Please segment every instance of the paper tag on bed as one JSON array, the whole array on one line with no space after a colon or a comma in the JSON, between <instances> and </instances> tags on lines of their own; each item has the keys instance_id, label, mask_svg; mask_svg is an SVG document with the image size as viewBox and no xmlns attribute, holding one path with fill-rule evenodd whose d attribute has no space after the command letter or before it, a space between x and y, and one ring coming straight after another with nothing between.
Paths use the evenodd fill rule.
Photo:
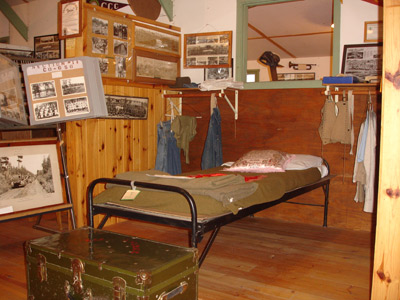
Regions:
<instances>
[{"instance_id":1,"label":"paper tag on bed","mask_svg":"<svg viewBox=\"0 0 400 300\"><path fill-rule=\"evenodd\" d=\"M122 196L121 200L134 200L140 192L139 190L127 190L123 196Z\"/></svg>"}]
</instances>

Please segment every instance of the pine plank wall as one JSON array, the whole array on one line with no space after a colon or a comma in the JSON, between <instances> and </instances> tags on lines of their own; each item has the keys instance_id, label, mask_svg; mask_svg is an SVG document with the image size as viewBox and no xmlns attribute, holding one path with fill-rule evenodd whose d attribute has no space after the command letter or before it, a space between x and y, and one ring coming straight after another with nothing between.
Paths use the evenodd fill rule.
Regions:
<instances>
[{"instance_id":1,"label":"pine plank wall","mask_svg":"<svg viewBox=\"0 0 400 300\"><path fill-rule=\"evenodd\" d=\"M371 231L375 224L375 215L363 212L363 203L354 203L355 186L352 182L352 178L355 156L349 154L350 146L337 143L322 146L318 131L321 119L320 113L325 97L321 93L324 89L287 89L283 90L239 90L239 118L235 122L233 113L223 98L218 100L222 118L222 136L224 161L234 161L242 154L251 149L275 149L293 153L313 154L323 156L330 164L332 173L337 175L333 180L330 190L330 203L328 215L328 226L358 230ZM155 125L169 112L160 88L110 85L105 85L105 93L149 97L149 115L147 120L105 120L99 119L68 122L66 128L66 141L69 173L78 227L86 224L86 189L90 181L99 177L111 177L120 172L153 168L155 163L157 134ZM210 113L210 102L208 98L183 98L183 114L197 117L197 135L190 144L190 164L186 165L182 154L182 171L200 169L201 157L207 132ZM298 205L281 204L258 214L258 216L312 224L322 224L323 208ZM356 142L360 126L364 119L367 107L367 95L356 95L355 100L354 130ZM322 191L315 191L297 199L304 202L322 203L323 199ZM375 110L379 116L380 100L373 94L372 99ZM229 98L233 99L233 93L228 92ZM355 142L353 151L357 151Z\"/></svg>"}]
</instances>

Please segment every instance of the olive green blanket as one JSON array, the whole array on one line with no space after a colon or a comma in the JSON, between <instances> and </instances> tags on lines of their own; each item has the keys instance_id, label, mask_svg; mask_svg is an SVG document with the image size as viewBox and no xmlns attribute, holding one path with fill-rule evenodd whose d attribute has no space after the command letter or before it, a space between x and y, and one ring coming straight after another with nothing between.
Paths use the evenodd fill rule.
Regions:
<instances>
[{"instance_id":1,"label":"olive green blanket","mask_svg":"<svg viewBox=\"0 0 400 300\"><path fill-rule=\"evenodd\" d=\"M231 202L218 200L208 193L198 194L191 193L196 203L197 210L199 219L214 217L230 213L236 214L240 209L261 203L273 201L280 198L287 192L318 181L321 177L319 170L314 168L298 171L288 171L281 173L269 173L265 174L253 173L240 173L224 172L221 167L184 174L184 175L213 174L227 174L222 180L232 180L226 176L230 177L234 176L232 185L248 185L257 189L245 196L239 190L239 199ZM129 187L108 184L106 190L102 192L94 198L94 204L107 203L131 208L149 213L164 214L185 217L190 216L190 209L185 198L178 193L142 190L134 200L121 200L126 191ZM160 184L166 184L170 183L169 178L159 178L145 175L148 174L153 175L159 173L154 171L150 170L146 172L128 172L117 175L116 178L140 181L144 181L143 178L150 178L146 181ZM243 183L241 178L263 176L255 181ZM190 181L189 185L193 185L195 179L181 179L181 181ZM148 177L141 177L144 175Z\"/></svg>"}]
</instances>

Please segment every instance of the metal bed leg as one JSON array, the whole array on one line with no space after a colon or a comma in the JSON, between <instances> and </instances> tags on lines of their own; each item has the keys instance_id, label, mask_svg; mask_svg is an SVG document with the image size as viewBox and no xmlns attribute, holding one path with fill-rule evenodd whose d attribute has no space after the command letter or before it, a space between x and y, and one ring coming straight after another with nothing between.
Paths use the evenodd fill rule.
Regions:
<instances>
[{"instance_id":1,"label":"metal bed leg","mask_svg":"<svg viewBox=\"0 0 400 300\"><path fill-rule=\"evenodd\" d=\"M324 210L324 214L323 227L327 227L328 208L329 202L329 187L330 183L328 182L325 187L324 185L323 188L325 196Z\"/></svg>"},{"instance_id":2,"label":"metal bed leg","mask_svg":"<svg viewBox=\"0 0 400 300\"><path fill-rule=\"evenodd\" d=\"M206 244L204 249L203 250L199 259L199 268L200 268L203 262L211 247L220 229L220 227L217 227L217 228L213 230L209 239Z\"/></svg>"},{"instance_id":3,"label":"metal bed leg","mask_svg":"<svg viewBox=\"0 0 400 300\"><path fill-rule=\"evenodd\" d=\"M108 219L110 216L108 213L107 215L105 215L99 224L97 228L100 229L102 229L106 223Z\"/></svg>"}]
</instances>

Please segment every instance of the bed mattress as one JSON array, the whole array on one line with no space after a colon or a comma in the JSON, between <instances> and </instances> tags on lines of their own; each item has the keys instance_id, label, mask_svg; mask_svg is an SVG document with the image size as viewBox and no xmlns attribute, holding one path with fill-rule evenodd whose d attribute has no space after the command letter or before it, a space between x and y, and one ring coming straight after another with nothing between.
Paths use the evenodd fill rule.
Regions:
<instances>
[{"instance_id":1,"label":"bed mattress","mask_svg":"<svg viewBox=\"0 0 400 300\"><path fill-rule=\"evenodd\" d=\"M224 203L206 195L192 194L196 204L199 221L217 217L228 214L236 214L242 209L255 205L276 200L280 198L286 193L316 182L321 179L321 173L318 168L311 168L304 170L292 170L283 172L262 174L258 173L235 173L233 174L253 179L252 183L256 183L257 187L254 192L247 196L238 200L228 203ZM175 193L145 190L141 190L134 200L121 200L125 193L130 187L126 186L112 185L108 185L106 189L94 198L94 205L109 205L123 207L149 214L162 215L177 218L190 219L190 210L186 200L183 196ZM186 176L204 176L212 174L225 174L230 175L233 173L224 171L222 167L182 174ZM126 172L116 176L116 178L128 180L133 180L138 172Z\"/></svg>"}]
</instances>

